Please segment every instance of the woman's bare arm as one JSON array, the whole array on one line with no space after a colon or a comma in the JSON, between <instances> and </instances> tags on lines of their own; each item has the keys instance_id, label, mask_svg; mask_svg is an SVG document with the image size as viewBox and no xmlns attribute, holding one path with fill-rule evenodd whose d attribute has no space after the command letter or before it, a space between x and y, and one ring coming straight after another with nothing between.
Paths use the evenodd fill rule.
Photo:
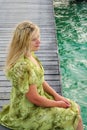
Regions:
<instances>
[{"instance_id":1,"label":"woman's bare arm","mask_svg":"<svg viewBox=\"0 0 87 130\"><path fill-rule=\"evenodd\" d=\"M59 101L63 101L70 106L70 102L65 98L57 93L56 92L45 80L43 83L43 87L44 91L45 91L54 97L54 100Z\"/></svg>"},{"instance_id":2,"label":"woman's bare arm","mask_svg":"<svg viewBox=\"0 0 87 130\"><path fill-rule=\"evenodd\" d=\"M54 97L55 100L57 97L57 101L59 97L59 100L63 97L57 93L56 92L45 80L43 83L43 87L44 91L45 91Z\"/></svg>"},{"instance_id":3,"label":"woman's bare arm","mask_svg":"<svg viewBox=\"0 0 87 130\"><path fill-rule=\"evenodd\" d=\"M31 85L29 88L29 90L26 94L27 99L34 104L38 106L45 107L59 107L68 108L69 107L65 102L61 101L57 101L48 99L38 94L37 87L35 85Z\"/></svg>"}]
</instances>

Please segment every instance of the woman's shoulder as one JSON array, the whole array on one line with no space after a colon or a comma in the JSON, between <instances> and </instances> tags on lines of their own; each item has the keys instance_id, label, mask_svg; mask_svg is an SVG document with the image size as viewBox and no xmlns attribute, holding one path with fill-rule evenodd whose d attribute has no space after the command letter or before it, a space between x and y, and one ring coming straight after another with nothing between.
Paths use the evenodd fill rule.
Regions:
<instances>
[{"instance_id":1,"label":"woman's shoulder","mask_svg":"<svg viewBox=\"0 0 87 130\"><path fill-rule=\"evenodd\" d=\"M9 72L24 71L27 70L27 69L29 65L29 64L25 57L23 56L22 55L10 69Z\"/></svg>"},{"instance_id":2,"label":"woman's shoulder","mask_svg":"<svg viewBox=\"0 0 87 130\"><path fill-rule=\"evenodd\" d=\"M30 63L28 61L27 59L23 54L17 61L15 65L14 64L14 68L16 66L21 66L19 65L24 66L25 66Z\"/></svg>"}]
</instances>

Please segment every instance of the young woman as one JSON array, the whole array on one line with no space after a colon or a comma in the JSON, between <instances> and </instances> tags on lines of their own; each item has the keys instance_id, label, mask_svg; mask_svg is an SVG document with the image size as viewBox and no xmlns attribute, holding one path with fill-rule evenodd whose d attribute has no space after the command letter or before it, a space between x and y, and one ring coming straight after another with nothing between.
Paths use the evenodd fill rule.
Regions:
<instances>
[{"instance_id":1,"label":"young woman","mask_svg":"<svg viewBox=\"0 0 87 130\"><path fill-rule=\"evenodd\" d=\"M44 79L44 70L41 64L38 59L35 55L34 52L38 50L40 47L40 34L38 26L30 22L22 22L17 26L12 39L9 50L6 63L6 74L7 76L10 80L12 84L12 88L11 95L10 103L8 106L4 107L1 113L0 114L0 124L14 130L83 130L82 122L79 110L78 105L74 102L61 96L52 89L49 85Z\"/></svg>"}]
</instances>

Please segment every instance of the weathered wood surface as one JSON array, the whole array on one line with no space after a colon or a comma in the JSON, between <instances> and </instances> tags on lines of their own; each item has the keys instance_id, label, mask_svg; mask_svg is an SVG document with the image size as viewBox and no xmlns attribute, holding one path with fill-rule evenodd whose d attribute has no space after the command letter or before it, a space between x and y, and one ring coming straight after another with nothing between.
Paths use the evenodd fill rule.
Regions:
<instances>
[{"instance_id":1,"label":"weathered wood surface","mask_svg":"<svg viewBox=\"0 0 87 130\"><path fill-rule=\"evenodd\" d=\"M1 109L3 105L9 103L10 93L11 89L11 85L9 81L6 78L3 69L6 58L6 57L7 52L6 49L12 36L12 33L15 27L15 25L22 21L30 20L31 21L35 23L40 27L41 31L41 50L36 53L43 65L45 70L45 78L48 82L55 90L61 94L61 84L59 66L59 61L57 51L56 35L55 30L55 23L53 11L53 1L51 0L4 0L0 0L0 109ZM3 128L0 128L0 130L3 130Z\"/></svg>"}]
</instances>

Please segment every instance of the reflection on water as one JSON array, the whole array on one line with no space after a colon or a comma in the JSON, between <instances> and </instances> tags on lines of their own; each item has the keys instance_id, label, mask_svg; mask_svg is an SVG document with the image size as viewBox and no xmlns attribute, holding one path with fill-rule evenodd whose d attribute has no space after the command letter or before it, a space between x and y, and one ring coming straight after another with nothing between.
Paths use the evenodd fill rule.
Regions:
<instances>
[{"instance_id":1,"label":"reflection on water","mask_svg":"<svg viewBox=\"0 0 87 130\"><path fill-rule=\"evenodd\" d=\"M82 113L83 123L84 121L85 130L87 130L87 3L85 2L77 3L79 4L69 2L69 0L54 0L55 14L56 24L57 34L58 44L60 59L60 63L62 78L63 91L63 95L70 98L74 100L78 103L80 104Z\"/></svg>"}]
</instances>

